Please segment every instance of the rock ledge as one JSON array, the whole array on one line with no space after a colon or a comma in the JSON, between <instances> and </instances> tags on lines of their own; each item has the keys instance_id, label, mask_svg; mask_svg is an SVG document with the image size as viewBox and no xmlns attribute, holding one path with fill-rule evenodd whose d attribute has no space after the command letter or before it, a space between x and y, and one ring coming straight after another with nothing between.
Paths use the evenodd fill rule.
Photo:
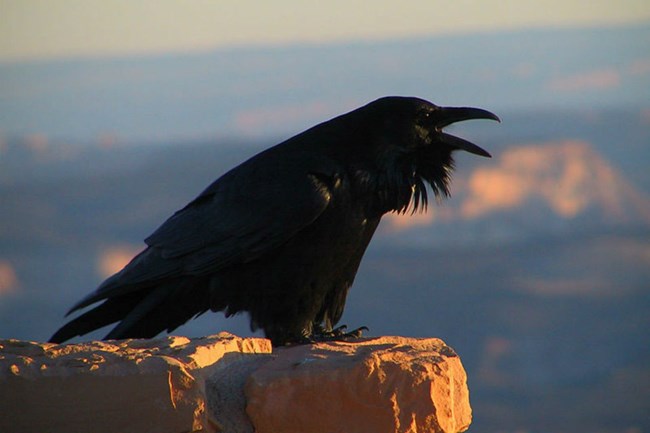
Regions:
<instances>
[{"instance_id":1,"label":"rock ledge","mask_svg":"<svg viewBox=\"0 0 650 433\"><path fill-rule=\"evenodd\" d=\"M213 336L191 339L173 336L149 340L128 340L61 345L0 339L0 432L42 431L47 432L225 432L229 433L314 432L460 432L467 429L471 421L466 375L458 356L442 340L395 337L364 338L351 342L332 342L272 349L269 340L258 338L241 338L225 333Z\"/></svg>"}]
</instances>

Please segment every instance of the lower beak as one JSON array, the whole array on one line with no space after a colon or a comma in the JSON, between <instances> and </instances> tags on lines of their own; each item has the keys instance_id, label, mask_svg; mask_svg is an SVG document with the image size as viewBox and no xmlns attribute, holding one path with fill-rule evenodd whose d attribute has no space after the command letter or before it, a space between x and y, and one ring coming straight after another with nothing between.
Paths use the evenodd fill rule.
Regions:
<instances>
[{"instance_id":1,"label":"lower beak","mask_svg":"<svg viewBox=\"0 0 650 433\"><path fill-rule=\"evenodd\" d=\"M470 107L440 107L437 115L438 121L435 126L438 131L451 124L461 121L477 119L484 119L493 120L500 122L499 117L493 113L482 109ZM439 136L444 143L450 146L455 150L463 150L478 155L486 157L492 157L488 152L475 144L463 139L443 132L439 132Z\"/></svg>"}]
</instances>

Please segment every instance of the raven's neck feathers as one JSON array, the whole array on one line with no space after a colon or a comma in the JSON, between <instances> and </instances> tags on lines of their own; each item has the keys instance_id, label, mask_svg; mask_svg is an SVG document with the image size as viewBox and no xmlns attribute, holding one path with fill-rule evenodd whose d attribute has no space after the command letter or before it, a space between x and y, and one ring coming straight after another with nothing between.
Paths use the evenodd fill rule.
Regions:
<instances>
[{"instance_id":1,"label":"raven's neck feathers","mask_svg":"<svg viewBox=\"0 0 650 433\"><path fill-rule=\"evenodd\" d=\"M433 192L436 200L448 197L450 193L451 174L454 167L454 161L450 152L434 154L420 152L411 154L401 154L382 158L376 175L364 176L370 193L376 196L376 207L381 213L394 212L400 213L426 211L428 204L428 188Z\"/></svg>"}]
</instances>

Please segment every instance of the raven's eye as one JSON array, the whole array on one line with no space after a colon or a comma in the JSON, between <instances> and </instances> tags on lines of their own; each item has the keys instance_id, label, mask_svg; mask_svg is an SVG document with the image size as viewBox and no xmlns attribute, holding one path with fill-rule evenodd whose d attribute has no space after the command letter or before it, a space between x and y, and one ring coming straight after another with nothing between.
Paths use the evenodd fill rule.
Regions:
<instances>
[{"instance_id":1,"label":"raven's eye","mask_svg":"<svg viewBox=\"0 0 650 433\"><path fill-rule=\"evenodd\" d=\"M433 118L432 112L428 110L424 110L419 113L418 118L419 116L419 122L426 125L431 123Z\"/></svg>"}]
</instances>

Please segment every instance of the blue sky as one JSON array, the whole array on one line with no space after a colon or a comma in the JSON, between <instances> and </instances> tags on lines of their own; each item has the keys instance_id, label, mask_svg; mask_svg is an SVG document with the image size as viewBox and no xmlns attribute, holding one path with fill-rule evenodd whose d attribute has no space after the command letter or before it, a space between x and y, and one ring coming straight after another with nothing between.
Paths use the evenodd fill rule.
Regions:
<instances>
[{"instance_id":1,"label":"blue sky","mask_svg":"<svg viewBox=\"0 0 650 433\"><path fill-rule=\"evenodd\" d=\"M208 0L56 0L0 0L0 61L12 61L74 57L96 57L210 50L219 47L250 45L278 45L300 42L320 43L337 41L386 39L432 35L546 27L612 26L650 20L650 3L646 0L597 1L577 0L502 0L498 2L459 0L452 2L425 0L406 0L398 2L388 0L358 1L343 0L317 1L274 0L265 2L249 0L224 1Z\"/></svg>"}]
</instances>

